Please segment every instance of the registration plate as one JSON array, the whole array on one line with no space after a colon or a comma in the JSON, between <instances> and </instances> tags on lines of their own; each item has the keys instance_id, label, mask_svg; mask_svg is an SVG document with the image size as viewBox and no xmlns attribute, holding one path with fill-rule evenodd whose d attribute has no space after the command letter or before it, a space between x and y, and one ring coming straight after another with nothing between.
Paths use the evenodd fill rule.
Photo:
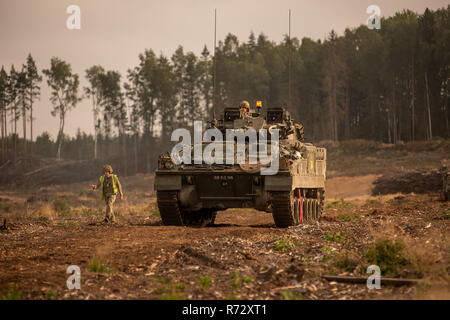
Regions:
<instances>
[{"instance_id":1,"label":"registration plate","mask_svg":"<svg viewBox=\"0 0 450 320\"><path fill-rule=\"evenodd\" d=\"M218 175L212 177L214 178L212 179L217 180L232 180L235 178L232 176L216 176Z\"/></svg>"}]
</instances>

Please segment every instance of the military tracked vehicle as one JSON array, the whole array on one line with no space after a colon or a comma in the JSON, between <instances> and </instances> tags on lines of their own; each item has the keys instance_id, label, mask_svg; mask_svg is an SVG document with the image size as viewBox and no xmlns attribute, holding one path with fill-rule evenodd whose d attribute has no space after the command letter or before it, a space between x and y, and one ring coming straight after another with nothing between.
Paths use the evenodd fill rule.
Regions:
<instances>
[{"instance_id":1,"label":"military tracked vehicle","mask_svg":"<svg viewBox=\"0 0 450 320\"><path fill-rule=\"evenodd\" d=\"M222 119L213 119L208 127L218 129L225 135L227 129L267 129L269 138L275 129L279 129L279 168L275 175L262 175L260 170L263 166L260 162L229 165L225 164L175 164L169 155L159 157L154 186L157 196L157 202L161 216L164 225L195 225L202 226L213 224L217 213L228 208L252 208L272 213L275 225L282 228L318 220L323 211L326 173L326 150L304 142L303 126L295 122L284 108L268 108L263 115L259 108L245 112L238 108L225 108ZM212 141L202 141L203 148Z\"/></svg>"}]
</instances>

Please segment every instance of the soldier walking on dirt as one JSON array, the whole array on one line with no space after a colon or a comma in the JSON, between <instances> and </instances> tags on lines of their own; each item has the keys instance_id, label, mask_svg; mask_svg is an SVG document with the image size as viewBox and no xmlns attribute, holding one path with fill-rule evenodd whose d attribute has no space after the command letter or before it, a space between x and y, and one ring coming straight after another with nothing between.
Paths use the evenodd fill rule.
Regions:
<instances>
[{"instance_id":1,"label":"soldier walking on dirt","mask_svg":"<svg viewBox=\"0 0 450 320\"><path fill-rule=\"evenodd\" d=\"M113 209L113 205L119 192L120 200L123 200L123 195L122 188L117 175L111 173L114 171L110 165L104 165L103 169L104 176L103 174L99 179L97 185L91 185L93 190L100 189L102 195L102 199L105 200L106 206L106 214L105 218L103 222L107 223L116 221Z\"/></svg>"}]
</instances>

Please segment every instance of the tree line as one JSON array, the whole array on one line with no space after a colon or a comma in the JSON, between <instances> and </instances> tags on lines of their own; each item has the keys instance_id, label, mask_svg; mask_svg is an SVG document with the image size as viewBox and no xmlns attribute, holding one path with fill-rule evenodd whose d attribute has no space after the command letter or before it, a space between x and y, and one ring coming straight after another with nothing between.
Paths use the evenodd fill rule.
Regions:
<instances>
[{"instance_id":1,"label":"tree line","mask_svg":"<svg viewBox=\"0 0 450 320\"><path fill-rule=\"evenodd\" d=\"M247 40L241 43L235 35L228 34L212 53L205 45L199 56L180 47L170 56L156 55L150 48L140 54L138 65L129 69L124 77L117 71L104 69L101 65L94 65L84 72L89 86L80 89L79 75L73 73L69 63L56 57L51 58L49 69L41 70L51 91L52 115L60 119L57 140L52 142L47 132L33 140L33 104L38 99L43 78L30 54L20 70L12 66L8 74L2 66L0 73L0 114L2 137L2 162L31 153L77 159L118 159L124 172L152 172L158 153L168 150L170 135L175 128L192 126L194 120L207 119L214 115L219 116L224 107L237 106L241 100L248 100L253 106L256 100L262 100L265 107L286 107L296 120L304 124L307 139L311 141L330 140L338 141L358 138L395 143L402 141L429 140L435 137L450 138L448 105L450 74L450 6L433 11L428 9L422 14L406 10L381 20L381 30L370 30L364 25L347 30L340 36L332 30L324 40L299 39L285 35L280 44L270 40L263 34L257 36L252 32ZM89 135L79 132L74 139L64 135L65 122L70 120L70 111L83 99L90 99L95 134ZM22 120L22 140L17 131L17 122ZM26 136L29 122L30 138Z\"/></svg>"}]
</instances>

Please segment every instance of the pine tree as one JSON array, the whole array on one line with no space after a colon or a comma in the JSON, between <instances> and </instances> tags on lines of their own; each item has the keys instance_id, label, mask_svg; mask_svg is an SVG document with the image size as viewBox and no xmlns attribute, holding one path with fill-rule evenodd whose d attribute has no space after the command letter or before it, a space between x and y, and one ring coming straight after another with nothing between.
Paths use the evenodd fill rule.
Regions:
<instances>
[{"instance_id":1,"label":"pine tree","mask_svg":"<svg viewBox=\"0 0 450 320\"><path fill-rule=\"evenodd\" d=\"M98 159L98 138L100 126L98 116L100 112L101 100L101 96L100 92L101 82L100 78L105 72L104 67L96 65L86 70L86 77L89 82L90 86L84 88L87 97L92 99L92 107L94 126L94 159Z\"/></svg>"},{"instance_id":2,"label":"pine tree","mask_svg":"<svg viewBox=\"0 0 450 320\"><path fill-rule=\"evenodd\" d=\"M34 122L33 113L33 106L35 100L39 99L40 95L40 88L39 84L42 80L42 76L39 75L37 67L35 61L29 53L26 63L25 67L27 83L26 91L27 95L28 104L30 112L29 121L30 119L30 140L33 144L33 120Z\"/></svg>"},{"instance_id":3,"label":"pine tree","mask_svg":"<svg viewBox=\"0 0 450 320\"><path fill-rule=\"evenodd\" d=\"M78 95L79 79L77 74L73 74L70 64L54 56L51 60L51 64L50 69L44 69L43 72L47 77L47 83L52 90L50 101L52 102L54 108L51 113L54 116L59 116L60 121L58 135L57 159L61 160L61 148L64 136L64 130L67 113L72 109L76 107L77 103L82 99Z\"/></svg>"},{"instance_id":4,"label":"pine tree","mask_svg":"<svg viewBox=\"0 0 450 320\"><path fill-rule=\"evenodd\" d=\"M2 142L1 141L2 147L1 146L2 154L2 161L1 163L5 162L6 158L6 143L7 133L6 128L7 130L6 124L7 126L6 119L6 110L8 103L8 75L2 66L0 73L0 122Z\"/></svg>"}]
</instances>

